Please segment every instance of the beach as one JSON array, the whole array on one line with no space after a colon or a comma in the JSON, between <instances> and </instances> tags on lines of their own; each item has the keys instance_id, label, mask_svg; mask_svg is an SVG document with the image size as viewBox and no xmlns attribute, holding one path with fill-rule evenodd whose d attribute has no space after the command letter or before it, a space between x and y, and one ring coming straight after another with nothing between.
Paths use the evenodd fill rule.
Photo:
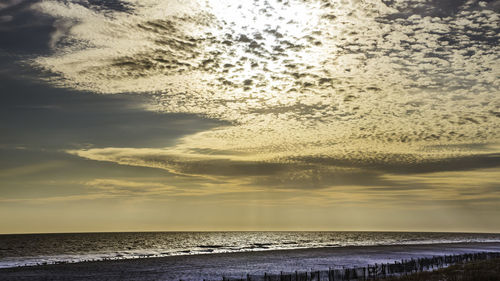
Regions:
<instances>
[{"instance_id":1,"label":"beach","mask_svg":"<svg viewBox=\"0 0 500 281\"><path fill-rule=\"evenodd\" d=\"M500 63L500 0L463 1L383 0L269 0L261 1L209 0L0 0L0 241L0 281L122 280L227 281L385 281L376 278L398 278L417 273L437 275L455 265L458 277L465 266L499 264L495 273L500 278ZM477 281L439 277L439 281Z\"/></svg>"},{"instance_id":2,"label":"beach","mask_svg":"<svg viewBox=\"0 0 500 281\"><path fill-rule=\"evenodd\" d=\"M374 246L336 247L308 249L282 250L230 253L175 256L167 257L72 263L11 268L0 269L0 280L7 280L171 280L220 280L223 276L242 277L247 274L258 274L300 271L323 270L330 268L361 266L377 263L388 263L404 259L456 254L484 252L500 252L500 243L454 243L446 244L404 245Z\"/></svg>"}]
</instances>

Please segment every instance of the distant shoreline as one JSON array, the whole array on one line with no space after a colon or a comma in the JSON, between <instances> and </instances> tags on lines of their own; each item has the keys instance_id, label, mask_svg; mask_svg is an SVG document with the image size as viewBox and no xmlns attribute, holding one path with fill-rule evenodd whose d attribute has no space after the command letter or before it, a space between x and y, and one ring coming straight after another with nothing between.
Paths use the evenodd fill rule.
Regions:
<instances>
[{"instance_id":1,"label":"distant shoreline","mask_svg":"<svg viewBox=\"0 0 500 281\"><path fill-rule=\"evenodd\" d=\"M500 243L496 242L472 243L458 243L378 246L354 246L260 251L173 256L132 259L96 261L21 267L0 269L0 279L5 280L138 280L190 280L219 279L223 276L241 276L248 273L255 274L301 270L321 270L336 267L363 266L369 264L391 262L403 259L429 257L443 255L471 253L488 251L500 252Z\"/></svg>"}]
</instances>

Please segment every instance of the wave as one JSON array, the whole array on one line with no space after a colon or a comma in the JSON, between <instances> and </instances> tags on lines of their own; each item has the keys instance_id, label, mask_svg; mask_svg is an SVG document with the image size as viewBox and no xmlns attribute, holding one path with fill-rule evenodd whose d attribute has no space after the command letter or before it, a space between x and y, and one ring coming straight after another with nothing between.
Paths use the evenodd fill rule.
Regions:
<instances>
[{"instance_id":1,"label":"wave","mask_svg":"<svg viewBox=\"0 0 500 281\"><path fill-rule=\"evenodd\" d=\"M448 233L393 233L371 232L235 232L181 233L101 233L20 235L0 235L0 268L65 263L162 257L174 256L279 250L333 247L389 245L408 245L481 242L500 242L500 234L470 234ZM32 240L36 236L36 243L27 243Z\"/></svg>"}]
</instances>

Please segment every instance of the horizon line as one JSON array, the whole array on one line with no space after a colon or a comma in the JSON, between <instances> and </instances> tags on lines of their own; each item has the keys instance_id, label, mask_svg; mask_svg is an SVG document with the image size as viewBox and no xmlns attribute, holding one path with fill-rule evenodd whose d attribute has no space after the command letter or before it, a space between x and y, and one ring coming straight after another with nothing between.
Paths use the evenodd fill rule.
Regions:
<instances>
[{"instance_id":1,"label":"horizon line","mask_svg":"<svg viewBox=\"0 0 500 281\"><path fill-rule=\"evenodd\" d=\"M362 232L385 233L446 233L469 234L500 234L500 232L485 232L477 231L479 232L469 231L429 231L407 230L144 230L140 231L136 230L132 230L128 231L79 231L57 232L29 232L7 233L0 232L0 235L32 235L55 234L90 234L123 233L206 233L229 232Z\"/></svg>"}]
</instances>

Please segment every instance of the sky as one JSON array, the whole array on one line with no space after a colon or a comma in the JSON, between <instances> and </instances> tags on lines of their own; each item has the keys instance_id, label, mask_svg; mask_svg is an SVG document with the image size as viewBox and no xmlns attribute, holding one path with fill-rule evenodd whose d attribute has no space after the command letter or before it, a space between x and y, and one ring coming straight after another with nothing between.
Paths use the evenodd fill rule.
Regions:
<instances>
[{"instance_id":1,"label":"sky","mask_svg":"<svg viewBox=\"0 0 500 281\"><path fill-rule=\"evenodd\" d=\"M500 5L500 1L440 0L299 0L235 1L225 0L8 0L0 2L0 233L79 232L110 231L325 230L500 232Z\"/></svg>"}]
</instances>

